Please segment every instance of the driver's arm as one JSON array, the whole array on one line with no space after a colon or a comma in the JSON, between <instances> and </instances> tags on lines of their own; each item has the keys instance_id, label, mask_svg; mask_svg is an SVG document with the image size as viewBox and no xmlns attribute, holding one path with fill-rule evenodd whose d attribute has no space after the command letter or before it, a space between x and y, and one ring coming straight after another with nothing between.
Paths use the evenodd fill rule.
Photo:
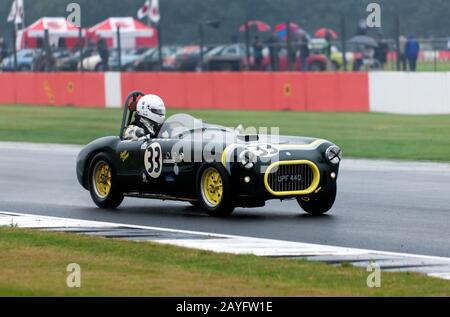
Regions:
<instances>
[{"instance_id":1,"label":"driver's arm","mask_svg":"<svg viewBox=\"0 0 450 317\"><path fill-rule=\"evenodd\" d=\"M143 137L145 137L145 133L144 129L134 125L131 125L127 127L124 133L124 139L127 140L136 141Z\"/></svg>"}]
</instances>

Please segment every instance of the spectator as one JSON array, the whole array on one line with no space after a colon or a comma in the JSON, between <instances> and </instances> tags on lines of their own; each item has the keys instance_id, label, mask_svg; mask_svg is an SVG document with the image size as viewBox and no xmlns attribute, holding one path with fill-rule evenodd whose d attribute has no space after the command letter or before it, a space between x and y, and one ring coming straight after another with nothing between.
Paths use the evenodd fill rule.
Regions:
<instances>
[{"instance_id":1,"label":"spectator","mask_svg":"<svg viewBox=\"0 0 450 317\"><path fill-rule=\"evenodd\" d=\"M259 36L256 36L254 41L252 45L253 47L254 60L255 68L256 70L260 70L262 69L263 55L263 51L264 47L263 44L260 39Z\"/></svg>"},{"instance_id":2,"label":"spectator","mask_svg":"<svg viewBox=\"0 0 450 317\"><path fill-rule=\"evenodd\" d=\"M420 46L418 41L417 40L414 35L410 35L406 43L405 52L405 56L408 61L410 71L415 72L417 67L417 61L420 50Z\"/></svg>"},{"instance_id":3,"label":"spectator","mask_svg":"<svg viewBox=\"0 0 450 317\"><path fill-rule=\"evenodd\" d=\"M55 68L56 61L53 55L53 51L54 47L51 46L48 39L47 40L45 43L44 52L45 68L45 72L50 72L54 71L54 66Z\"/></svg>"},{"instance_id":4,"label":"spectator","mask_svg":"<svg viewBox=\"0 0 450 317\"><path fill-rule=\"evenodd\" d=\"M405 52L406 48L407 39L405 36L401 35L400 34L399 41L399 59L402 71L406 71L407 69Z\"/></svg>"},{"instance_id":5,"label":"spectator","mask_svg":"<svg viewBox=\"0 0 450 317\"><path fill-rule=\"evenodd\" d=\"M307 60L310 55L309 42L308 36L306 34L302 34L300 38L299 47L300 53L301 67L301 71L308 71L308 65Z\"/></svg>"},{"instance_id":6,"label":"spectator","mask_svg":"<svg viewBox=\"0 0 450 317\"><path fill-rule=\"evenodd\" d=\"M8 51L7 46L3 38L0 38L0 62L5 58L8 56Z\"/></svg>"},{"instance_id":7,"label":"spectator","mask_svg":"<svg viewBox=\"0 0 450 317\"><path fill-rule=\"evenodd\" d=\"M287 47L288 51L288 62L289 70L293 70L296 69L297 63L297 53L298 49L296 37L292 35L291 34L290 39L288 39Z\"/></svg>"},{"instance_id":8,"label":"spectator","mask_svg":"<svg viewBox=\"0 0 450 317\"><path fill-rule=\"evenodd\" d=\"M278 37L276 33L275 32L271 34L271 35L267 41L268 47L269 45L270 62L272 71L278 71L279 69L279 57L280 45Z\"/></svg>"},{"instance_id":9,"label":"spectator","mask_svg":"<svg viewBox=\"0 0 450 317\"><path fill-rule=\"evenodd\" d=\"M327 70L331 70L332 68L332 64L331 60L332 54L332 45L333 37L332 35L328 30L325 35L326 44L324 48L324 55L326 56L327 60L327 64L326 68Z\"/></svg>"},{"instance_id":10,"label":"spectator","mask_svg":"<svg viewBox=\"0 0 450 317\"><path fill-rule=\"evenodd\" d=\"M387 57L389 49L388 44L379 34L377 37L378 47L375 49L374 58L380 63L381 69L384 69L387 62Z\"/></svg>"},{"instance_id":11,"label":"spectator","mask_svg":"<svg viewBox=\"0 0 450 317\"><path fill-rule=\"evenodd\" d=\"M97 44L97 48L101 59L102 60L103 70L106 71L109 69L108 63L109 61L109 51L106 42L104 38L99 39L99 40Z\"/></svg>"}]
</instances>

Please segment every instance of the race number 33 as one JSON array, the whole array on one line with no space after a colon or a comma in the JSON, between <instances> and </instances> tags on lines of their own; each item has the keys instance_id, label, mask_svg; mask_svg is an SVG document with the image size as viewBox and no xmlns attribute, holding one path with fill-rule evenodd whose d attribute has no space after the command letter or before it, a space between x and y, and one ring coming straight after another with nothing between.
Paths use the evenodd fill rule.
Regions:
<instances>
[{"instance_id":1,"label":"race number 33","mask_svg":"<svg viewBox=\"0 0 450 317\"><path fill-rule=\"evenodd\" d=\"M144 157L144 162L146 171L149 175L149 176L153 178L157 178L161 175L162 169L162 152L161 147L159 143L152 143L154 144L150 144L146 150Z\"/></svg>"}]
</instances>

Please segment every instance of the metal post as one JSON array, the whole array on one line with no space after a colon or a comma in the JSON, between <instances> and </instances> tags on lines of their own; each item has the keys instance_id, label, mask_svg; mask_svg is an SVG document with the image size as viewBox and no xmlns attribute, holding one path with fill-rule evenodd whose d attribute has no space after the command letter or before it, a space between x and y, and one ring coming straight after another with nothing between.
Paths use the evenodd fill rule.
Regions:
<instances>
[{"instance_id":1,"label":"metal post","mask_svg":"<svg viewBox=\"0 0 450 317\"><path fill-rule=\"evenodd\" d=\"M247 65L249 69L250 67L251 54L250 51L250 24L248 20L247 20L245 24L245 33L246 49Z\"/></svg>"},{"instance_id":2,"label":"metal post","mask_svg":"<svg viewBox=\"0 0 450 317\"><path fill-rule=\"evenodd\" d=\"M343 67L344 71L347 71L348 69L347 61L346 56L347 52L346 39L346 23L345 18L343 15L341 18L341 35L342 51L343 63Z\"/></svg>"},{"instance_id":3,"label":"metal post","mask_svg":"<svg viewBox=\"0 0 450 317\"><path fill-rule=\"evenodd\" d=\"M401 69L400 50L400 19L398 15L396 15L395 18L395 34L396 52L396 67L397 71L400 71Z\"/></svg>"},{"instance_id":4,"label":"metal post","mask_svg":"<svg viewBox=\"0 0 450 317\"><path fill-rule=\"evenodd\" d=\"M199 57L200 59L199 63L200 71L203 71L204 69L204 51L203 53L204 47L204 29L203 24L201 21L198 26L199 28L200 49L200 53Z\"/></svg>"},{"instance_id":5,"label":"metal post","mask_svg":"<svg viewBox=\"0 0 450 317\"><path fill-rule=\"evenodd\" d=\"M159 21L158 25L157 23L158 39L158 53L159 69L160 71L163 70L163 55L162 48L163 46L161 26L161 21Z\"/></svg>"},{"instance_id":6,"label":"metal post","mask_svg":"<svg viewBox=\"0 0 450 317\"><path fill-rule=\"evenodd\" d=\"M17 47L16 49L17 41L17 24L13 32L13 55L14 71L17 71L18 66L17 55Z\"/></svg>"},{"instance_id":7,"label":"metal post","mask_svg":"<svg viewBox=\"0 0 450 317\"><path fill-rule=\"evenodd\" d=\"M434 72L438 71L437 70L437 60L438 50L437 52L435 42L436 41L432 40L433 56L434 68Z\"/></svg>"},{"instance_id":8,"label":"metal post","mask_svg":"<svg viewBox=\"0 0 450 317\"><path fill-rule=\"evenodd\" d=\"M118 59L118 63L119 71L123 70L122 69L121 51L121 42L120 31L120 27L117 27L117 41Z\"/></svg>"},{"instance_id":9,"label":"metal post","mask_svg":"<svg viewBox=\"0 0 450 317\"><path fill-rule=\"evenodd\" d=\"M291 72L293 69L293 62L291 59L292 49L291 45L292 43L290 25L290 21L286 22L287 32L287 36L286 40L287 46L287 53L288 67ZM295 62L294 60L294 64L295 66Z\"/></svg>"},{"instance_id":10,"label":"metal post","mask_svg":"<svg viewBox=\"0 0 450 317\"><path fill-rule=\"evenodd\" d=\"M80 71L83 72L84 72L83 57L84 41L82 33L82 29L80 25L79 30L79 52L80 56L79 57L80 67Z\"/></svg>"},{"instance_id":11,"label":"metal post","mask_svg":"<svg viewBox=\"0 0 450 317\"><path fill-rule=\"evenodd\" d=\"M50 45L49 33L49 29L45 29L44 34L44 41L45 59L45 72L47 72L51 71L50 66L51 66L50 63L51 58L50 54L52 53L52 49Z\"/></svg>"}]
</instances>

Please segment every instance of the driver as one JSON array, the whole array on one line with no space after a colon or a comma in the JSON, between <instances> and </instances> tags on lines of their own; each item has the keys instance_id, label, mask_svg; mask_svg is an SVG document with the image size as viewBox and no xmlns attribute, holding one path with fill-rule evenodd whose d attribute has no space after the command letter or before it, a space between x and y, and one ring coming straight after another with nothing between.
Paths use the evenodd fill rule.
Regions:
<instances>
[{"instance_id":1,"label":"driver","mask_svg":"<svg viewBox=\"0 0 450 317\"><path fill-rule=\"evenodd\" d=\"M125 129L124 136L124 140L138 140L143 137L147 137L153 138L157 136L161 127L165 120L166 111L164 102L158 95L145 95L140 99L136 105L134 121Z\"/></svg>"}]
</instances>

